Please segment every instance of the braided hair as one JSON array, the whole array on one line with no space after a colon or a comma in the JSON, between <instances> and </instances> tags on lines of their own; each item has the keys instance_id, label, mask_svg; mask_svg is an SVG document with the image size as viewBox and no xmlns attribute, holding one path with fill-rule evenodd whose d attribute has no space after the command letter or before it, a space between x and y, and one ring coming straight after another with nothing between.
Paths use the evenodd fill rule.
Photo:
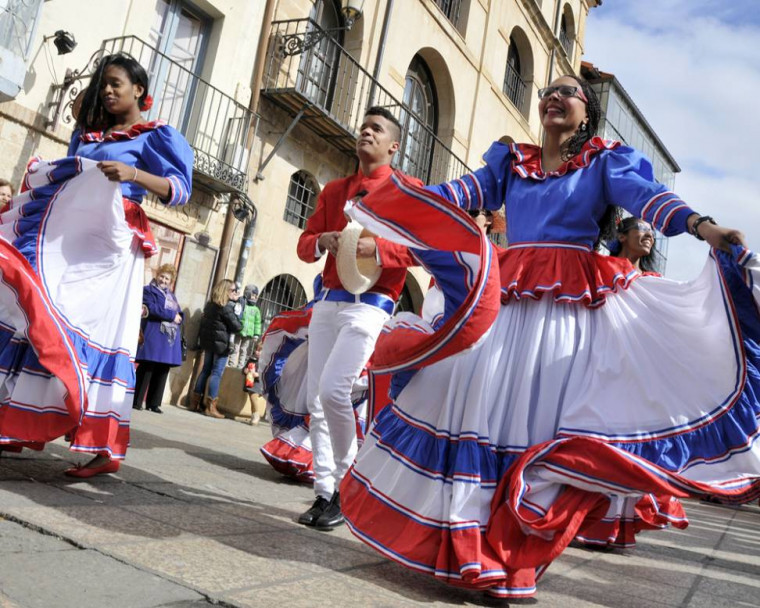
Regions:
<instances>
[{"instance_id":1,"label":"braided hair","mask_svg":"<svg viewBox=\"0 0 760 608\"><path fill-rule=\"evenodd\" d=\"M143 87L143 92L138 101L139 108L144 110L148 89L149 79L145 70L132 56L121 52L114 54L103 56L98 62L89 85L84 92L84 96L77 118L77 126L83 131L101 130L106 129L114 124L114 117L106 109L100 96L105 72L109 66L118 66L126 72L131 83Z\"/></svg>"},{"instance_id":2,"label":"braided hair","mask_svg":"<svg viewBox=\"0 0 760 608\"><path fill-rule=\"evenodd\" d=\"M588 118L587 123L582 124L571 137L563 142L560 147L560 153L563 161L569 160L581 152L584 145L594 137L597 133L602 115L601 105L595 92L588 81L578 76L569 74L562 77L571 78L577 82L587 99L586 109ZM614 239L616 234L615 228L622 215L622 210L613 204L608 206L598 223L600 231L593 248L599 250L603 243Z\"/></svg>"}]
</instances>

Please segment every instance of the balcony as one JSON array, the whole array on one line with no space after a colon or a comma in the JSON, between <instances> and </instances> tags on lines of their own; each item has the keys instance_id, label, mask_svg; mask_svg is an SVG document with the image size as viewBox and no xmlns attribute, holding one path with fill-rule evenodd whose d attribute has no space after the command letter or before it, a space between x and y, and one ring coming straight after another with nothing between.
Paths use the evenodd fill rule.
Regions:
<instances>
[{"instance_id":1,"label":"balcony","mask_svg":"<svg viewBox=\"0 0 760 608\"><path fill-rule=\"evenodd\" d=\"M148 120L161 119L173 126L184 135L194 152L194 182L203 184L214 192L223 193L237 192L245 193L247 186L248 151L246 147L249 132L252 127L253 115L247 107L239 103L168 56L161 53L137 37L128 36L104 40L100 48L81 71L68 72L62 84L54 87L54 115L50 123L53 128L61 122L73 124L72 107L78 94L88 83L101 56L121 51L130 54L147 70L150 80L150 93L154 99L154 105L147 115Z\"/></svg>"},{"instance_id":2,"label":"balcony","mask_svg":"<svg viewBox=\"0 0 760 608\"><path fill-rule=\"evenodd\" d=\"M356 139L366 109L371 106L383 106L399 119L404 131L401 147L393 165L427 183L437 183L457 178L470 170L412 111L380 85L352 56L314 22L308 19L273 21L262 89L263 95L346 155L354 157Z\"/></svg>"}]
</instances>

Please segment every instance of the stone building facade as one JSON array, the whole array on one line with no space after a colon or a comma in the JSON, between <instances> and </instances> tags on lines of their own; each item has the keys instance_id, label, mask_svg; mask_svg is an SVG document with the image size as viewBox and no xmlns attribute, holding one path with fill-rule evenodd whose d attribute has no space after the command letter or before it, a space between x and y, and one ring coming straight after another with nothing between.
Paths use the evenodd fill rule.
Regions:
<instances>
[{"instance_id":1,"label":"stone building facade","mask_svg":"<svg viewBox=\"0 0 760 608\"><path fill-rule=\"evenodd\" d=\"M63 157L72 133L71 103L88 82L94 63L102 53L124 50L137 58L149 72L155 104L147 118L162 118L182 131L195 151L194 193L188 206L170 210L151 200L144 202L162 251L146 270L146 282L157 265L171 261L179 270L176 292L189 320L188 334L191 344L202 307L215 280L228 277L259 285L265 319L285 308L299 306L312 296L312 281L320 267L301 263L294 253L298 237L324 183L354 171L353 141L366 106L385 105L399 117L406 131L395 165L429 183L454 178L481 165L481 156L496 138L539 143L542 135L537 110L537 90L559 74L580 72L586 16L597 0L255 0L8 0L0 13L0 174L18 185L29 157ZM423 270L410 270L401 307L418 310L429 281ZM187 392L195 360L172 372L165 400L177 403ZM225 379L222 397L232 401L239 374ZM348 30L344 5L359 5L361 14ZM255 224L246 229L253 212Z\"/></svg>"}]
</instances>

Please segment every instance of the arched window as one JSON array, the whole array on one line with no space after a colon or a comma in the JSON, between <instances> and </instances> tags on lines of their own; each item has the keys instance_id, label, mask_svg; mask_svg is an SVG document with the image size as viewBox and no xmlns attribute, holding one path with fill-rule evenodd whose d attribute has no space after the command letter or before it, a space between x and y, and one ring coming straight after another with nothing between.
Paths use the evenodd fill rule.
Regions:
<instances>
[{"instance_id":1,"label":"arched window","mask_svg":"<svg viewBox=\"0 0 760 608\"><path fill-rule=\"evenodd\" d=\"M306 292L296 278L291 275L284 274L276 276L266 284L258 300L258 305L261 311L263 324L266 328L274 316L283 311L296 309L305 305L307 301Z\"/></svg>"},{"instance_id":2,"label":"arched window","mask_svg":"<svg viewBox=\"0 0 760 608\"><path fill-rule=\"evenodd\" d=\"M283 219L301 229L305 227L306 221L313 211L315 206L318 188L314 178L305 171L298 171L291 176L287 200Z\"/></svg>"},{"instance_id":3,"label":"arched window","mask_svg":"<svg viewBox=\"0 0 760 608\"><path fill-rule=\"evenodd\" d=\"M399 166L402 171L426 181L431 167L434 136L437 130L438 115L436 94L430 70L421 57L415 56L410 65L406 75L406 81L403 99L404 109L401 115L401 123L405 133L399 152Z\"/></svg>"},{"instance_id":4,"label":"arched window","mask_svg":"<svg viewBox=\"0 0 760 608\"><path fill-rule=\"evenodd\" d=\"M559 40L569 59L572 60L573 52L573 43L574 35L572 19L572 12L569 12L569 7L565 6L565 11L561 17L559 37Z\"/></svg>"},{"instance_id":5,"label":"arched window","mask_svg":"<svg viewBox=\"0 0 760 608\"><path fill-rule=\"evenodd\" d=\"M523 76L520 54L515 40L510 35L510 40L507 58L507 63L503 91L521 113L524 113L525 103L525 95L526 85Z\"/></svg>"}]
</instances>

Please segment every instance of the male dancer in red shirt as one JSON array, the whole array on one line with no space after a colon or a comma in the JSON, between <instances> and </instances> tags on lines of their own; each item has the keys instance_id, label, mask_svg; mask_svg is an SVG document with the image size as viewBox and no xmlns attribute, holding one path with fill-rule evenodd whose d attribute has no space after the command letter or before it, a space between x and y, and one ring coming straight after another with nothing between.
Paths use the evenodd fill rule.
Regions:
<instances>
[{"instance_id":1,"label":"male dancer in red shirt","mask_svg":"<svg viewBox=\"0 0 760 608\"><path fill-rule=\"evenodd\" d=\"M401 128L396 118L385 108L371 107L366 112L356 145L360 169L352 176L328 182L319 196L316 208L299 240L297 250L299 258L306 262L315 262L327 253L323 276L324 297L314 305L309 331L307 399L309 411L316 499L312 507L299 517L299 523L323 530L333 529L344 522L340 508L339 485L357 452L356 424L350 396L352 387L371 355L384 322L390 317L405 281L408 256L406 248L379 238L361 237L356 254L361 257L376 257L383 268L380 278L367 294L354 295L344 289L336 270L338 236L348 222L343 210L346 202L360 193L374 190L394 173L390 163L400 144Z\"/></svg>"}]
</instances>

